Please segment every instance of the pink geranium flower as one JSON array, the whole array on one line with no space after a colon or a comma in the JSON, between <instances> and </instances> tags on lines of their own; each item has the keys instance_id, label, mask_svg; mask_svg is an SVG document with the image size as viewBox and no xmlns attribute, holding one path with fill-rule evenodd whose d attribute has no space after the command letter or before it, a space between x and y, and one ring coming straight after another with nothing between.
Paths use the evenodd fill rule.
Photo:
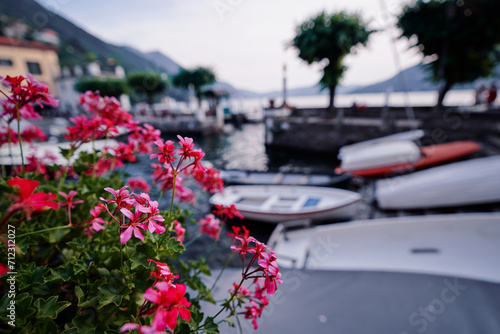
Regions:
<instances>
[{"instance_id":1,"label":"pink geranium flower","mask_svg":"<svg viewBox=\"0 0 500 334\"><path fill-rule=\"evenodd\" d=\"M127 181L127 183L130 187L136 191L141 191L147 193L150 191L150 187L148 183L141 177L130 177Z\"/></svg>"},{"instance_id":2,"label":"pink geranium flower","mask_svg":"<svg viewBox=\"0 0 500 334\"><path fill-rule=\"evenodd\" d=\"M77 195L77 191L71 190L67 195L63 192L59 192L59 195L65 198L67 202L60 202L59 205L62 206L67 206L68 210L69 221L69 225L72 226L71 215L71 209L75 208L76 206L74 205L79 204L84 202L83 200L79 200L75 201L72 199Z\"/></svg>"},{"instance_id":3,"label":"pink geranium flower","mask_svg":"<svg viewBox=\"0 0 500 334\"><path fill-rule=\"evenodd\" d=\"M219 238L220 233L221 229L221 221L214 216L215 215L209 214L204 218L200 219L198 223L200 227L199 228L200 232L203 233L216 240L220 239Z\"/></svg>"},{"instance_id":4,"label":"pink geranium flower","mask_svg":"<svg viewBox=\"0 0 500 334\"><path fill-rule=\"evenodd\" d=\"M164 281L170 284L172 284L174 280L179 278L179 276L173 274L167 264L162 263L155 261L151 259L148 259L148 261L153 262L157 265L158 269L154 272L151 272L151 276L149 277L155 277L155 282L153 286L159 281Z\"/></svg>"},{"instance_id":5,"label":"pink geranium flower","mask_svg":"<svg viewBox=\"0 0 500 334\"><path fill-rule=\"evenodd\" d=\"M135 205L135 211L133 214L128 208L121 208L120 210L122 214L129 218L129 222L121 226L121 229L126 229L120 235L120 240L123 245L132 237L132 233L137 238L144 242L144 236L140 230L146 230L147 226L141 222L144 220L140 218L144 212L142 211L143 207L139 205Z\"/></svg>"},{"instance_id":6,"label":"pink geranium flower","mask_svg":"<svg viewBox=\"0 0 500 334\"><path fill-rule=\"evenodd\" d=\"M179 315L184 321L190 321L191 313L188 308L192 304L185 298L186 286L182 284L171 285L166 282L158 282L155 287L157 289L151 288L147 289L144 295L145 299L155 304L155 306L146 314L150 315L154 314L155 316L153 320L152 327L158 330L163 330L167 328L172 331L174 331L177 325L177 319Z\"/></svg>"},{"instance_id":7,"label":"pink geranium flower","mask_svg":"<svg viewBox=\"0 0 500 334\"><path fill-rule=\"evenodd\" d=\"M160 151L160 153L152 154L150 156L151 159L158 158L159 163L166 163L172 165L172 164L176 159L174 155L175 155L175 147L173 142L169 140L164 143L161 139L158 139L158 140L154 142L157 146Z\"/></svg>"},{"instance_id":8,"label":"pink geranium flower","mask_svg":"<svg viewBox=\"0 0 500 334\"><path fill-rule=\"evenodd\" d=\"M24 211L27 217L30 218L33 213L39 212L51 209L58 209L58 202L53 201L58 196L55 194L41 192L35 193L36 189L40 183L39 181L30 180L17 177L7 180L8 185L17 189L17 195L6 194L16 200L8 207L7 212Z\"/></svg>"},{"instance_id":9,"label":"pink geranium flower","mask_svg":"<svg viewBox=\"0 0 500 334\"><path fill-rule=\"evenodd\" d=\"M111 193L114 197L114 199L111 199L107 200L101 197L99 199L108 203L116 203L119 208L126 207L124 208L129 208L133 206L135 202L133 198L132 199L126 185L119 190L118 191L108 187L103 190L105 190Z\"/></svg>"},{"instance_id":10,"label":"pink geranium flower","mask_svg":"<svg viewBox=\"0 0 500 334\"><path fill-rule=\"evenodd\" d=\"M127 323L120 328L121 332L124 332L133 330L137 330L139 334L163 334L166 333L162 330L157 330L152 327L144 325L140 325L135 323Z\"/></svg>"},{"instance_id":11,"label":"pink geranium flower","mask_svg":"<svg viewBox=\"0 0 500 334\"><path fill-rule=\"evenodd\" d=\"M181 223L176 220L173 223L174 230L176 234L176 240L181 242L181 243L183 242L185 237L186 229L182 227Z\"/></svg>"}]
</instances>

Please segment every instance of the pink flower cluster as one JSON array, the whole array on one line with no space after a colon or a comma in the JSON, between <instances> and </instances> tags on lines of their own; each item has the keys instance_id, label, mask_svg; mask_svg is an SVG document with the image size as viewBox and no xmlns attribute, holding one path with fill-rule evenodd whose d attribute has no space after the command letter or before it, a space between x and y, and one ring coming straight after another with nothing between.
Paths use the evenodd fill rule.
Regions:
<instances>
[{"instance_id":1,"label":"pink flower cluster","mask_svg":"<svg viewBox=\"0 0 500 334\"><path fill-rule=\"evenodd\" d=\"M208 214L204 218L200 219L198 223L200 232L207 235L212 238L219 241L219 237L221 229L221 221L212 214Z\"/></svg>"},{"instance_id":2,"label":"pink flower cluster","mask_svg":"<svg viewBox=\"0 0 500 334\"><path fill-rule=\"evenodd\" d=\"M186 230L187 229L183 228L180 222L176 220L174 220L173 223L174 232L176 233L176 240L181 242L181 245L184 240L186 231Z\"/></svg>"},{"instance_id":3,"label":"pink flower cluster","mask_svg":"<svg viewBox=\"0 0 500 334\"><path fill-rule=\"evenodd\" d=\"M26 76L17 76L13 77L9 76L5 78L0 76L0 81L6 86L10 88L10 95L3 93L7 99L0 100L0 104L1 110L0 115L0 119L6 122L7 126L4 125L0 126L0 146L6 143L18 143L18 133L10 128L10 124L15 120L27 119L28 120L38 120L42 119L41 115L34 110L33 104L36 103L43 108L44 104L57 107L58 102L49 91L48 86L33 79L31 75ZM36 140L44 141L46 137L40 129L34 125L30 125L20 133L21 140L29 142Z\"/></svg>"},{"instance_id":4,"label":"pink flower cluster","mask_svg":"<svg viewBox=\"0 0 500 334\"><path fill-rule=\"evenodd\" d=\"M256 278L252 284L253 292L242 286L238 287L237 283L233 283L234 290L232 289L227 292L234 294L237 288L238 289L236 293L235 298L239 299L242 303L247 302L251 305L249 306L245 306L246 311L239 314L244 314L246 319L252 319L252 323L254 327L254 329L258 329L257 319L260 318L265 308L269 303L269 299L266 297L268 296L265 288L262 282L262 279Z\"/></svg>"},{"instance_id":5,"label":"pink flower cluster","mask_svg":"<svg viewBox=\"0 0 500 334\"><path fill-rule=\"evenodd\" d=\"M158 158L159 164L154 163L151 165L154 169L153 176L154 183L159 185L162 191L173 190L176 197L183 202L194 202L194 195L191 190L183 186L183 178L179 175L193 176L196 181L200 183L201 187L206 191L215 192L221 192L223 189L223 182L220 178L220 173L215 170L206 168L202 165L201 160L205 155L201 149L194 149L193 138L178 136L180 146L177 150L174 142L170 140L165 141L161 140L154 141L157 147L159 152L150 155L151 159Z\"/></svg>"},{"instance_id":6,"label":"pink flower cluster","mask_svg":"<svg viewBox=\"0 0 500 334\"><path fill-rule=\"evenodd\" d=\"M281 273L279 273L279 268L276 262L276 256L274 252L270 247L250 236L246 227L243 234L240 234L240 227L233 227L233 233L227 234L233 237L233 240L237 241L241 244L239 245L232 244L231 249L236 252L241 256L243 263L245 263L246 255L253 254L243 274L244 279L255 278L263 278L266 291L269 295L273 295L277 288L277 284L281 284ZM257 269L253 269L252 267L257 261L258 267Z\"/></svg>"},{"instance_id":7,"label":"pink flower cluster","mask_svg":"<svg viewBox=\"0 0 500 334\"><path fill-rule=\"evenodd\" d=\"M54 99L53 95L49 93L49 87L45 84L34 80L32 75L28 74L27 76L18 76L12 77L7 75L7 78L0 77L0 81L5 85L10 88L11 95L7 97L10 103L17 106L26 108L24 112L30 113L34 112L31 103L37 103L43 108L44 104L56 107L58 106L58 100Z\"/></svg>"},{"instance_id":8,"label":"pink flower cluster","mask_svg":"<svg viewBox=\"0 0 500 334\"><path fill-rule=\"evenodd\" d=\"M136 162L136 154L151 154L153 142L160 139L161 132L150 125L139 126L138 123L132 120L132 115L123 109L118 101L112 97L102 97L97 93L89 91L80 95L81 104L90 115L84 115L76 116L70 119L75 125L71 127L67 127L68 133L65 137L71 142L72 150L75 150L84 143L101 139L110 138L114 138L119 132L119 128L121 128L129 133L127 143L120 142L114 147L105 147L100 154L97 163L93 166L89 166L88 175L95 175L100 176L114 169L123 167L126 162Z\"/></svg>"},{"instance_id":9,"label":"pink flower cluster","mask_svg":"<svg viewBox=\"0 0 500 334\"><path fill-rule=\"evenodd\" d=\"M166 229L163 223L165 219L159 213L158 202L151 200L148 194L144 193L138 195L134 193L130 193L125 186L119 190L115 190L109 187L104 189L112 194L114 198L110 199L105 199L101 197L100 199L108 204L117 204L112 214L107 205L105 205L106 210L120 226L120 240L123 245L131 239L132 235L144 242L144 236L141 231L147 230L151 233L156 233L160 234L164 233ZM119 218L114 217L119 212ZM128 217L128 223L126 220Z\"/></svg>"},{"instance_id":10,"label":"pink flower cluster","mask_svg":"<svg viewBox=\"0 0 500 334\"><path fill-rule=\"evenodd\" d=\"M14 202L7 208L7 212L12 213L23 211L26 215L27 218L31 218L32 214L52 209L56 210L58 207L58 203L54 201L57 197L55 194L39 192L35 193L36 189L40 183L39 181L32 180L16 177L7 180L7 184L15 189L17 195L8 194L6 195L14 199Z\"/></svg>"},{"instance_id":11,"label":"pink flower cluster","mask_svg":"<svg viewBox=\"0 0 500 334\"><path fill-rule=\"evenodd\" d=\"M153 305L144 311L142 306L139 312L139 317L146 317L154 315L153 321L151 326L146 326L133 323L129 323L122 326L121 331L124 332L134 330L138 330L139 333L164 333L165 328L173 332L177 326L178 317L188 322L191 317L191 312L188 308L192 305L185 296L186 290L186 286L182 284L174 284L173 280L179 278L171 272L167 264L162 263L149 259L148 261L154 262L157 266L157 270L151 273L151 277L155 277L155 281L152 287L147 289L144 295L145 300Z\"/></svg>"}]
</instances>

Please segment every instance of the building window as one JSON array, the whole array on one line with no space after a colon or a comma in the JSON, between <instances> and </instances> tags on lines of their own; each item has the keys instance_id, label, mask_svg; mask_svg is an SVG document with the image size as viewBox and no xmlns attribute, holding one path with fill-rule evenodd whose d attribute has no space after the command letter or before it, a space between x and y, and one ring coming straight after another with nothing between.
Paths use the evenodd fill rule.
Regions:
<instances>
[{"instance_id":1,"label":"building window","mask_svg":"<svg viewBox=\"0 0 500 334\"><path fill-rule=\"evenodd\" d=\"M8 59L0 59L0 66L12 66L12 60Z\"/></svg>"},{"instance_id":2,"label":"building window","mask_svg":"<svg viewBox=\"0 0 500 334\"><path fill-rule=\"evenodd\" d=\"M39 63L37 62L27 62L28 72L34 75L38 75L42 74L41 68Z\"/></svg>"}]
</instances>

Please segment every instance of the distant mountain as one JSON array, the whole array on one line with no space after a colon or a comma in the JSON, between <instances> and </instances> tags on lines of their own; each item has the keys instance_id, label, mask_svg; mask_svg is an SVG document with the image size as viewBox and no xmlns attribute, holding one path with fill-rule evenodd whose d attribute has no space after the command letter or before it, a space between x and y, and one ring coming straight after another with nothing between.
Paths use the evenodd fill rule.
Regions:
<instances>
[{"instance_id":1,"label":"distant mountain","mask_svg":"<svg viewBox=\"0 0 500 334\"><path fill-rule=\"evenodd\" d=\"M177 74L181 70L181 66L175 62L170 58L159 51L148 52L144 53L132 47L128 46L121 46L125 49L139 56L147 59L153 63L156 66L150 70L155 71L159 69L171 75Z\"/></svg>"},{"instance_id":2,"label":"distant mountain","mask_svg":"<svg viewBox=\"0 0 500 334\"><path fill-rule=\"evenodd\" d=\"M352 91L351 93L357 94L366 93L385 93L388 89L394 92L415 91L432 91L439 90L440 85L429 80L430 74L425 70L425 65L420 64L406 69L389 79L381 82L359 88ZM477 81L470 83L451 86L453 90L464 89L474 89L478 86L477 82L488 80L500 80L500 64L496 69L495 74L492 79L478 79Z\"/></svg>"},{"instance_id":3,"label":"distant mountain","mask_svg":"<svg viewBox=\"0 0 500 334\"><path fill-rule=\"evenodd\" d=\"M321 87L318 83L317 85L302 87L297 88L287 89L287 96L291 97L302 96L327 95L329 90L321 90ZM284 94L282 90L277 90L261 93L254 92L249 90L245 90L235 89L234 97L243 98L271 98L280 97ZM339 86L335 89L337 94L347 94L361 87L360 85L354 85L352 86Z\"/></svg>"},{"instance_id":4,"label":"distant mountain","mask_svg":"<svg viewBox=\"0 0 500 334\"><path fill-rule=\"evenodd\" d=\"M10 17L19 19L31 27L48 28L57 32L61 41L61 46L59 54L62 65L68 65L81 64L89 60L89 54L104 63L110 58L114 58L118 59L120 65L124 67L126 71L143 70L150 70L155 69L160 71L164 71L170 74L175 74L176 70L179 66L167 57L160 61L160 55L156 52L152 55L144 55L137 51L135 52L130 48L117 46L107 43L88 33L68 20L53 12L45 8L33 0L0 0L0 13ZM43 26L39 26L41 18L45 18Z\"/></svg>"}]
</instances>

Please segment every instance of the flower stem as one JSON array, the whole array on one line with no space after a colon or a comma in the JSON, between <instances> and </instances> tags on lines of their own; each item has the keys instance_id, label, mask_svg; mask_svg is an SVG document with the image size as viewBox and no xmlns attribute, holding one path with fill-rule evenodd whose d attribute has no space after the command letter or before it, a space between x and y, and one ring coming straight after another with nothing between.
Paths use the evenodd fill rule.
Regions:
<instances>
[{"instance_id":1,"label":"flower stem","mask_svg":"<svg viewBox=\"0 0 500 334\"><path fill-rule=\"evenodd\" d=\"M214 289L218 282L224 271L228 265L234 253L232 251L231 253L223 267L221 269L219 273L210 290L211 292Z\"/></svg>"},{"instance_id":2,"label":"flower stem","mask_svg":"<svg viewBox=\"0 0 500 334\"><path fill-rule=\"evenodd\" d=\"M200 238L202 234L200 233L185 243L184 246L186 248L190 245L195 241L199 239Z\"/></svg>"},{"instance_id":3,"label":"flower stem","mask_svg":"<svg viewBox=\"0 0 500 334\"><path fill-rule=\"evenodd\" d=\"M169 217L169 222L171 225L171 218L173 210L174 197L175 195L176 185L177 173L178 172L174 171L173 185L171 201L170 205L169 214L168 219Z\"/></svg>"},{"instance_id":4,"label":"flower stem","mask_svg":"<svg viewBox=\"0 0 500 334\"><path fill-rule=\"evenodd\" d=\"M61 226L39 230L22 234L17 236L18 237L23 237L29 235L41 233L49 231L57 230L61 229L70 228L72 227L67 225L65 226Z\"/></svg>"},{"instance_id":5,"label":"flower stem","mask_svg":"<svg viewBox=\"0 0 500 334\"><path fill-rule=\"evenodd\" d=\"M224 310L228 308L231 302L234 298L238 292L240 287L241 287L245 279L243 277L238 286L232 294L229 300L225 303L223 307L213 318L214 319L224 311Z\"/></svg>"},{"instance_id":6,"label":"flower stem","mask_svg":"<svg viewBox=\"0 0 500 334\"><path fill-rule=\"evenodd\" d=\"M20 108L19 104L16 104L17 114L17 128L19 145L20 149L21 159L21 175L24 176L25 170L24 159L23 152L21 135L20 130Z\"/></svg>"}]
</instances>

